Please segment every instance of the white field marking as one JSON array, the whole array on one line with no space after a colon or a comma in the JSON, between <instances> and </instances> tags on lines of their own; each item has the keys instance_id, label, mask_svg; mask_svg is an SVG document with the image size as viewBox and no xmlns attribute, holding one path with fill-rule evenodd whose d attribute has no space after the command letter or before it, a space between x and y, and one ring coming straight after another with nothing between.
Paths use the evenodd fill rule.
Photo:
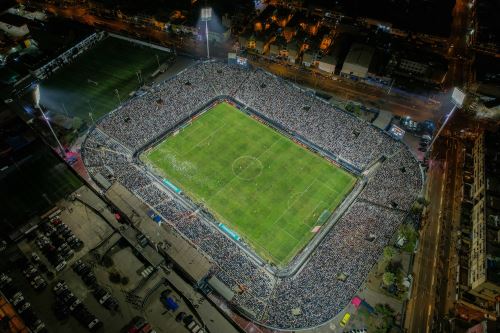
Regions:
<instances>
[{"instance_id":1,"label":"white field marking","mask_svg":"<svg viewBox=\"0 0 500 333\"><path fill-rule=\"evenodd\" d=\"M184 153L183 156L185 156L187 155L201 144L212 137L213 135L221 129L226 126L226 123L223 123L223 124L214 130L206 137L201 140Z\"/></svg>"},{"instance_id":2,"label":"white field marking","mask_svg":"<svg viewBox=\"0 0 500 333\"><path fill-rule=\"evenodd\" d=\"M312 214L310 214L310 216L314 216L312 215L316 210L321 204L326 204L324 205L328 206L327 203L322 200L321 199L317 205L316 205L312 211ZM311 226L303 222L301 222L305 225L309 227L311 227ZM317 219L313 221L313 222L317 222ZM323 212L321 212L320 217L322 213Z\"/></svg>"},{"instance_id":3,"label":"white field marking","mask_svg":"<svg viewBox=\"0 0 500 333\"><path fill-rule=\"evenodd\" d=\"M270 225L271 227L275 225L284 215L289 209L290 207L294 205L296 201L300 198L306 193L307 193L316 180L316 178L313 179L313 180L308 186L302 193L302 194L295 199L292 204L292 205L285 209L280 216L278 216L276 220Z\"/></svg>"},{"instance_id":4,"label":"white field marking","mask_svg":"<svg viewBox=\"0 0 500 333\"><path fill-rule=\"evenodd\" d=\"M239 179L238 178L237 176L233 176L233 177L227 184L223 186L215 193L212 196L207 202L207 203L213 199L214 198L227 187L228 187L230 183L232 183L235 179ZM259 154L259 156L255 157L256 159L260 161L260 157L265 153L271 149L277 142L281 141L281 137L277 137L279 138L273 142L269 147Z\"/></svg>"},{"instance_id":5,"label":"white field marking","mask_svg":"<svg viewBox=\"0 0 500 333\"><path fill-rule=\"evenodd\" d=\"M233 175L238 178L242 180L246 180L247 181L252 180L258 177L262 173L264 166L263 168L263 163L257 158L254 157L250 155L242 155L234 160L231 167ZM237 174L234 170L234 165L240 158L248 158L254 160L258 162L260 167L260 171L259 174L250 178L241 177L241 176ZM248 166L244 168L241 173L242 173L248 169L250 167Z\"/></svg>"},{"instance_id":6,"label":"white field marking","mask_svg":"<svg viewBox=\"0 0 500 333\"><path fill-rule=\"evenodd\" d=\"M293 193L287 201L287 207L290 208L293 204L297 196L301 197L304 192L305 191L303 191L299 192L297 192Z\"/></svg>"},{"instance_id":7,"label":"white field marking","mask_svg":"<svg viewBox=\"0 0 500 333\"><path fill-rule=\"evenodd\" d=\"M320 184L324 186L327 188L331 191L338 195L339 194L342 192L330 186L323 182Z\"/></svg>"}]
</instances>

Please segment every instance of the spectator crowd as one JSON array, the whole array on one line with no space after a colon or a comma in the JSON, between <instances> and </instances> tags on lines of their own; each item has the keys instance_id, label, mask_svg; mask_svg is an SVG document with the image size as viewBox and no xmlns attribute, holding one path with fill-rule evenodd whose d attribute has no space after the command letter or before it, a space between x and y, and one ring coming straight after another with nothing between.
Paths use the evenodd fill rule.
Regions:
<instances>
[{"instance_id":1,"label":"spectator crowd","mask_svg":"<svg viewBox=\"0 0 500 333\"><path fill-rule=\"evenodd\" d=\"M422 187L422 178L418 164L405 145L364 121L335 108L298 87L261 70L249 70L217 62L200 62L186 69L163 83L152 88L148 94L131 100L99 121L97 125L88 135L82 146L82 157L88 171L93 176L98 174L121 183L155 210L199 251L210 258L214 265L211 273L236 293L231 303L260 323L274 328L295 329L317 326L332 318L346 306L361 286L369 271L376 262L390 238L407 213ZM166 191L145 166L137 162L134 156L204 108L215 102L220 96L234 100L242 106L255 110L260 116L309 141L359 170L365 170L373 166L373 171L367 174L367 184L361 193L313 251L298 272L290 276L278 278L212 224L189 209L172 194Z\"/></svg>"}]
</instances>

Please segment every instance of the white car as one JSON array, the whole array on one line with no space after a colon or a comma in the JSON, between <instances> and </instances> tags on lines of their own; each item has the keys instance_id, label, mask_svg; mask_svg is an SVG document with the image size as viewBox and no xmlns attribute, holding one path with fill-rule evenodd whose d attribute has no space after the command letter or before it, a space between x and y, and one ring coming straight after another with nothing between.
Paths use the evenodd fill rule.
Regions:
<instances>
[{"instance_id":1,"label":"white car","mask_svg":"<svg viewBox=\"0 0 500 333\"><path fill-rule=\"evenodd\" d=\"M11 282L12 282L12 278L7 275L3 273L0 276L0 286L6 285L7 284Z\"/></svg>"},{"instance_id":2,"label":"white car","mask_svg":"<svg viewBox=\"0 0 500 333\"><path fill-rule=\"evenodd\" d=\"M17 312L20 314L27 310L27 309L31 307L31 304L29 302L25 302L18 310Z\"/></svg>"},{"instance_id":3,"label":"white car","mask_svg":"<svg viewBox=\"0 0 500 333\"><path fill-rule=\"evenodd\" d=\"M67 289L67 287L65 283L63 282L59 282L53 287L53 291L56 293L58 293L58 291L62 290Z\"/></svg>"},{"instance_id":4,"label":"white car","mask_svg":"<svg viewBox=\"0 0 500 333\"><path fill-rule=\"evenodd\" d=\"M38 275L34 277L33 280L30 281L31 286L35 289L38 290L39 288L43 288L47 285L45 279L44 279L39 275Z\"/></svg>"},{"instance_id":5,"label":"white car","mask_svg":"<svg viewBox=\"0 0 500 333\"><path fill-rule=\"evenodd\" d=\"M39 256L36 252L32 252L31 257L34 262L38 263L40 261L40 257Z\"/></svg>"},{"instance_id":6,"label":"white car","mask_svg":"<svg viewBox=\"0 0 500 333\"><path fill-rule=\"evenodd\" d=\"M66 266L67 265L66 261L62 261L60 264L55 267L56 271L59 272L63 270Z\"/></svg>"},{"instance_id":7,"label":"white car","mask_svg":"<svg viewBox=\"0 0 500 333\"><path fill-rule=\"evenodd\" d=\"M33 326L32 331L35 333L37 333L41 331L45 328L45 324L40 320L37 320Z\"/></svg>"},{"instance_id":8,"label":"white car","mask_svg":"<svg viewBox=\"0 0 500 333\"><path fill-rule=\"evenodd\" d=\"M28 277L33 274L37 272L37 269L32 265L28 265L28 267L27 268L23 270L23 274Z\"/></svg>"},{"instance_id":9,"label":"white car","mask_svg":"<svg viewBox=\"0 0 500 333\"><path fill-rule=\"evenodd\" d=\"M81 300L80 299L76 299L76 301L72 304L71 305L69 309L71 310L69 311L74 311L79 304L81 304Z\"/></svg>"},{"instance_id":10,"label":"white car","mask_svg":"<svg viewBox=\"0 0 500 333\"><path fill-rule=\"evenodd\" d=\"M19 304L24 301L24 296L21 294L19 293L17 294L20 294L20 295L12 299L11 303L13 306L17 306Z\"/></svg>"},{"instance_id":11,"label":"white car","mask_svg":"<svg viewBox=\"0 0 500 333\"><path fill-rule=\"evenodd\" d=\"M95 318L93 321L88 324L88 328L91 329L96 325L99 323L99 319Z\"/></svg>"},{"instance_id":12,"label":"white car","mask_svg":"<svg viewBox=\"0 0 500 333\"><path fill-rule=\"evenodd\" d=\"M112 294L108 293L104 295L99 301L100 304L104 304L111 296L111 295Z\"/></svg>"}]
</instances>

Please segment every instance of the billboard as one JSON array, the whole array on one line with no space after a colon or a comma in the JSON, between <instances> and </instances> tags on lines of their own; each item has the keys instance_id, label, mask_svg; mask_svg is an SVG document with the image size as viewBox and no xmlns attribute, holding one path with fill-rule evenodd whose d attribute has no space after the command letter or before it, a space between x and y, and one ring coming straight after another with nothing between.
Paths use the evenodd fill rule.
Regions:
<instances>
[{"instance_id":1,"label":"billboard","mask_svg":"<svg viewBox=\"0 0 500 333\"><path fill-rule=\"evenodd\" d=\"M405 134L405 131L401 128L393 124L392 124L388 132L395 138L399 140L402 140Z\"/></svg>"}]
</instances>

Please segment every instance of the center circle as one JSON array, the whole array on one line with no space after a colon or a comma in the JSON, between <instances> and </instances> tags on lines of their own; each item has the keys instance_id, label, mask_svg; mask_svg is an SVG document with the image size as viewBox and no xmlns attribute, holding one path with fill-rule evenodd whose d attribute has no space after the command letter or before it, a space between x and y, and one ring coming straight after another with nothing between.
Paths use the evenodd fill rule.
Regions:
<instances>
[{"instance_id":1,"label":"center circle","mask_svg":"<svg viewBox=\"0 0 500 333\"><path fill-rule=\"evenodd\" d=\"M245 180L252 180L259 176L262 172L263 166L260 160L252 156L245 155L237 158L233 161L232 166L232 170L235 176L240 179Z\"/></svg>"}]
</instances>

